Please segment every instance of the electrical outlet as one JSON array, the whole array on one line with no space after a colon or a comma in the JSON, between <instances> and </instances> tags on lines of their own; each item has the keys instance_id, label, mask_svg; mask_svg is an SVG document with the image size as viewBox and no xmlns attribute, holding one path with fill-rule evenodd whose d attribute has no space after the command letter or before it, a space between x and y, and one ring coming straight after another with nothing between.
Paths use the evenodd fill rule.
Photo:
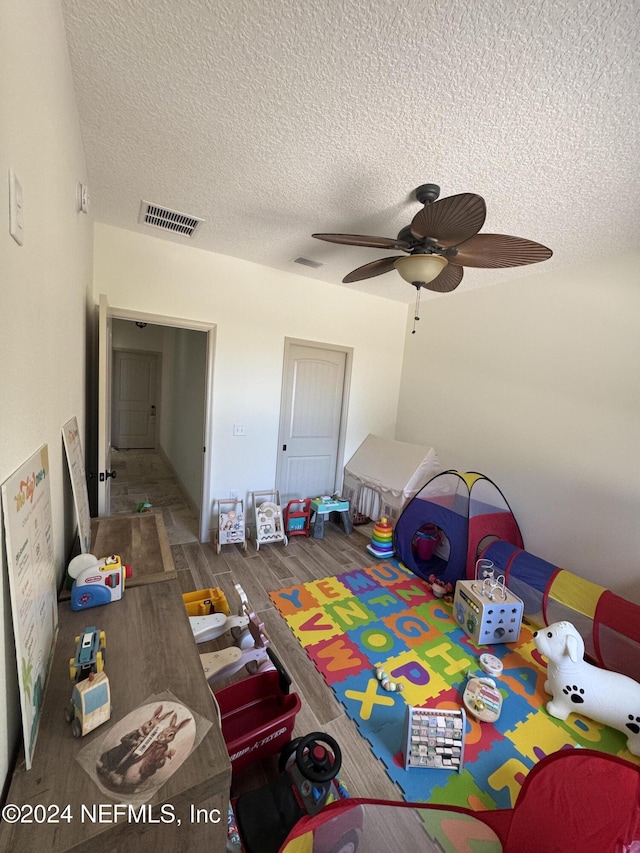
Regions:
<instances>
[{"instance_id":1,"label":"electrical outlet","mask_svg":"<svg viewBox=\"0 0 640 853\"><path fill-rule=\"evenodd\" d=\"M230 490L229 495L230 499L238 500L238 491L236 490Z\"/></svg>"},{"instance_id":2,"label":"electrical outlet","mask_svg":"<svg viewBox=\"0 0 640 853\"><path fill-rule=\"evenodd\" d=\"M233 435L236 436L245 436L246 432L245 431L245 425L243 424L234 424L233 427Z\"/></svg>"}]
</instances>

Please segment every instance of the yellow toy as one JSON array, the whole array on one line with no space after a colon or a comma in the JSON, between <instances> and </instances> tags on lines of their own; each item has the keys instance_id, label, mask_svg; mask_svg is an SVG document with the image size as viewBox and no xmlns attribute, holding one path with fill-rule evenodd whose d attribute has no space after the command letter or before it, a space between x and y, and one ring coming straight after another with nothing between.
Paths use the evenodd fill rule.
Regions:
<instances>
[{"instance_id":1,"label":"yellow toy","mask_svg":"<svg viewBox=\"0 0 640 853\"><path fill-rule=\"evenodd\" d=\"M183 594L183 599L188 615L192 617L201 616L206 616L215 613L222 613L229 617L230 611L226 597L221 589L216 587Z\"/></svg>"},{"instance_id":2,"label":"yellow toy","mask_svg":"<svg viewBox=\"0 0 640 853\"><path fill-rule=\"evenodd\" d=\"M105 632L92 627L85 629L81 635L76 638L76 652L74 658L70 658L70 678L76 682L70 702L65 711L65 718L71 725L74 737L81 737L93 730L110 718L111 710L111 701L109 680L103 669L106 644Z\"/></svg>"}]
</instances>

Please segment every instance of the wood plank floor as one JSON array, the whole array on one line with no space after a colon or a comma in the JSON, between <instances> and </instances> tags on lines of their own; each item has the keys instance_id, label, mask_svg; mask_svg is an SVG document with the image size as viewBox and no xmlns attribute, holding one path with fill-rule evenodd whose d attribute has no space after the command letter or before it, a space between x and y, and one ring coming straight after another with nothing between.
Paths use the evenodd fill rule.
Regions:
<instances>
[{"instance_id":1,"label":"wood plank floor","mask_svg":"<svg viewBox=\"0 0 640 853\"><path fill-rule=\"evenodd\" d=\"M296 718L293 737L301 736L313 731L323 731L333 736L341 746L343 757L341 776L353 796L402 801L402 793L388 777L381 762L377 759L298 642L268 596L271 591L371 565L374 560L365 549L371 538L358 528L347 537L340 526L330 523L325 526L325 537L321 540L299 536L292 537L287 548L282 543L262 545L258 552L252 539L244 552L240 546L224 546L219 556L213 543L200 544L197 539L198 521L191 512L168 468L156 452L131 450L114 453L114 467L118 474L112 486L112 514L133 512L138 501L146 500L163 516L179 581L184 592L219 586L231 602L237 601L233 584L240 583L264 624L272 645L292 679L292 689L300 696L302 707ZM232 795L255 788L277 775L277 759L275 755L249 767L233 781ZM202 651L214 650L221 640L200 647ZM238 680L242 673L230 680Z\"/></svg>"}]
</instances>

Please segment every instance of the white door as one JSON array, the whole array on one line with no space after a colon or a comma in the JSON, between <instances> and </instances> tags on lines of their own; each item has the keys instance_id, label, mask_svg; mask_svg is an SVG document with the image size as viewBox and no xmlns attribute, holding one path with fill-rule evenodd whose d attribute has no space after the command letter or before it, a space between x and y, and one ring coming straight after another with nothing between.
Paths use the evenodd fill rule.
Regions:
<instances>
[{"instance_id":1,"label":"white door","mask_svg":"<svg viewBox=\"0 0 640 853\"><path fill-rule=\"evenodd\" d=\"M108 302L106 296L100 294L99 303L98 344L98 446L97 450L98 462L98 516L107 516L110 511L110 478L115 475L111 470L111 413L110 409L111 389L111 364L112 336L111 319Z\"/></svg>"},{"instance_id":2,"label":"white door","mask_svg":"<svg viewBox=\"0 0 640 853\"><path fill-rule=\"evenodd\" d=\"M288 343L285 355L277 476L277 486L283 504L297 497L313 497L334 492L338 478L338 453L341 442L347 356L346 352L309 345Z\"/></svg>"},{"instance_id":3,"label":"white door","mask_svg":"<svg viewBox=\"0 0 640 853\"><path fill-rule=\"evenodd\" d=\"M156 420L158 356L154 353L115 350L113 360L113 389L112 400L113 418L112 441L113 446L119 449L156 449Z\"/></svg>"}]
</instances>

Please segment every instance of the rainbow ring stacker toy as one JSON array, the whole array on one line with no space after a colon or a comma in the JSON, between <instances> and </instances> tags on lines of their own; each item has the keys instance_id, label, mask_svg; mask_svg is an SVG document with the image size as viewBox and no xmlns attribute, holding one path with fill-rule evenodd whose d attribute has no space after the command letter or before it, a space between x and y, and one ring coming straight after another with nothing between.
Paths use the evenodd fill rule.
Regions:
<instances>
[{"instance_id":1,"label":"rainbow ring stacker toy","mask_svg":"<svg viewBox=\"0 0 640 853\"><path fill-rule=\"evenodd\" d=\"M375 525L370 544L366 546L368 551L374 556L381 559L387 559L393 557L394 553L393 540L393 528L386 517L382 517Z\"/></svg>"}]
</instances>

